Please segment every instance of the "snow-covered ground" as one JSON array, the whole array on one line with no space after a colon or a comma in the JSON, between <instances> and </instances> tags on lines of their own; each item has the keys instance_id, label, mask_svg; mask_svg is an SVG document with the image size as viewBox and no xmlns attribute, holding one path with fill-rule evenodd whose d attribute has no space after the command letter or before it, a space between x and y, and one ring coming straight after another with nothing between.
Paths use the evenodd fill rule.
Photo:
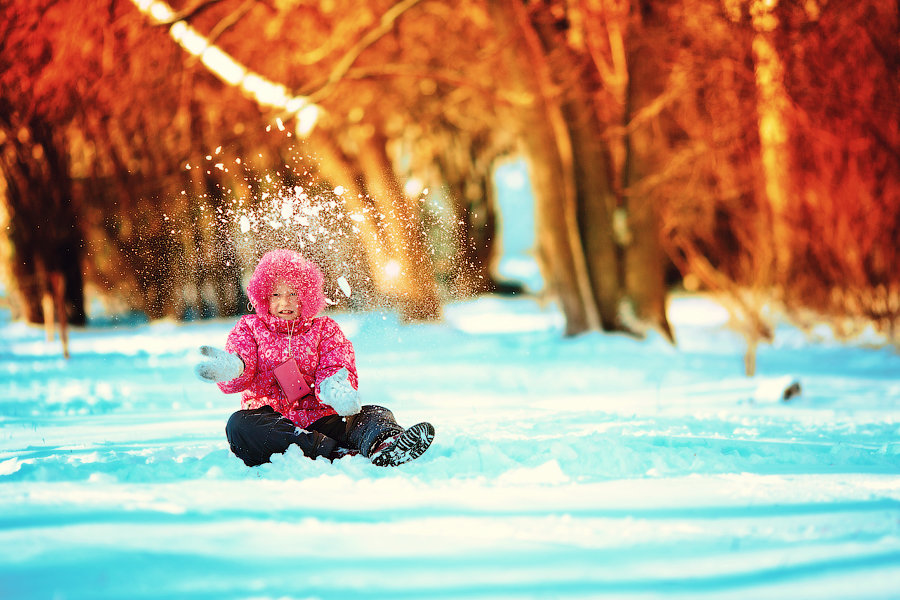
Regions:
<instances>
[{"instance_id":1,"label":"snow-covered ground","mask_svg":"<svg viewBox=\"0 0 900 600\"><path fill-rule=\"evenodd\" d=\"M400 325L392 313L334 314L356 346L364 402L388 405L405 425L428 419L437 427L436 443L420 460L394 469L376 468L360 457L312 462L295 450L253 470L228 453L223 424L239 400L193 378L199 343L222 344L233 321L90 328L73 332L69 362L37 329L6 321L0 324L0 598L171 599L524 598L897 598L900 593L900 358L894 350L836 344L820 331L813 342L791 327L779 326L775 344L759 348L757 379L742 377L743 342L726 329L723 310L706 299L687 297L673 300L670 313L680 342L677 350L655 335L641 342L624 336L592 334L564 340L559 312L528 299L487 298L447 307L443 324ZM779 400L780 390L796 379L803 393L787 402Z\"/></svg>"}]
</instances>

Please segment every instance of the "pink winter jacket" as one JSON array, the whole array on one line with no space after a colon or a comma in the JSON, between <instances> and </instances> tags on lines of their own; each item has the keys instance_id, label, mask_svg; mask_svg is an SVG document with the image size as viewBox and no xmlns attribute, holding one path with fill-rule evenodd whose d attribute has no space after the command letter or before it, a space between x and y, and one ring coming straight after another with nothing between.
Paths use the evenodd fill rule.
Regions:
<instances>
[{"instance_id":1,"label":"pink winter jacket","mask_svg":"<svg viewBox=\"0 0 900 600\"><path fill-rule=\"evenodd\" d=\"M321 382L344 366L348 369L351 384L357 389L358 384L353 347L334 320L326 316L288 321L268 314L250 314L242 317L230 333L226 345L226 351L236 354L244 361L245 369L237 379L217 384L224 393L242 392L242 409L253 409L268 405L302 428L324 416L336 414L333 408L318 399ZM273 369L290 357L294 358L306 382L315 393L289 405L273 374Z\"/></svg>"}]
</instances>

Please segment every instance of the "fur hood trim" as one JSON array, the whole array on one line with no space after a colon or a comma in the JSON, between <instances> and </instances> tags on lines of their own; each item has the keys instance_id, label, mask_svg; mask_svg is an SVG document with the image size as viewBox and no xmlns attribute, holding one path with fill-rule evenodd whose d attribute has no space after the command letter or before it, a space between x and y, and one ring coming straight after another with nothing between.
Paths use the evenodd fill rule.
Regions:
<instances>
[{"instance_id":1,"label":"fur hood trim","mask_svg":"<svg viewBox=\"0 0 900 600\"><path fill-rule=\"evenodd\" d=\"M296 251L285 249L277 249L266 253L259 261L247 285L248 296L257 314L268 316L269 297L278 279L283 279L298 292L301 305L300 312L300 319L311 319L326 306L323 288L323 274L316 264L304 258Z\"/></svg>"}]
</instances>

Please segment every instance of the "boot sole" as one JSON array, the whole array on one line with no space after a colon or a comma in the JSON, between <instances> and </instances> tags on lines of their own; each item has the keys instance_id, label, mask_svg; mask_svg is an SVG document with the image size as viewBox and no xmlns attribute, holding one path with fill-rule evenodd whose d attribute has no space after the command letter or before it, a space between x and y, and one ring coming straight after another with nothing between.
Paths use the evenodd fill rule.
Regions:
<instances>
[{"instance_id":1,"label":"boot sole","mask_svg":"<svg viewBox=\"0 0 900 600\"><path fill-rule=\"evenodd\" d=\"M372 463L377 466L396 466L418 458L429 448L433 440L435 432L434 428L429 422L423 422L412 426L403 433L393 445L371 458Z\"/></svg>"}]
</instances>

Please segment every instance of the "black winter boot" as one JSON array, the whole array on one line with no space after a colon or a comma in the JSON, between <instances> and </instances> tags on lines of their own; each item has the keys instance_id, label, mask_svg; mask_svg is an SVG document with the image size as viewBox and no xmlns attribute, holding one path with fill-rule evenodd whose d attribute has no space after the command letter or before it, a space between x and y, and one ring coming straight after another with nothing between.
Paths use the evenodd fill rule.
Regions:
<instances>
[{"instance_id":1,"label":"black winter boot","mask_svg":"<svg viewBox=\"0 0 900 600\"><path fill-rule=\"evenodd\" d=\"M402 432L386 439L377 445L369 453L370 460L377 466L396 466L415 459L422 455L429 447L433 440L435 432L434 428L428 421L417 424Z\"/></svg>"}]
</instances>

